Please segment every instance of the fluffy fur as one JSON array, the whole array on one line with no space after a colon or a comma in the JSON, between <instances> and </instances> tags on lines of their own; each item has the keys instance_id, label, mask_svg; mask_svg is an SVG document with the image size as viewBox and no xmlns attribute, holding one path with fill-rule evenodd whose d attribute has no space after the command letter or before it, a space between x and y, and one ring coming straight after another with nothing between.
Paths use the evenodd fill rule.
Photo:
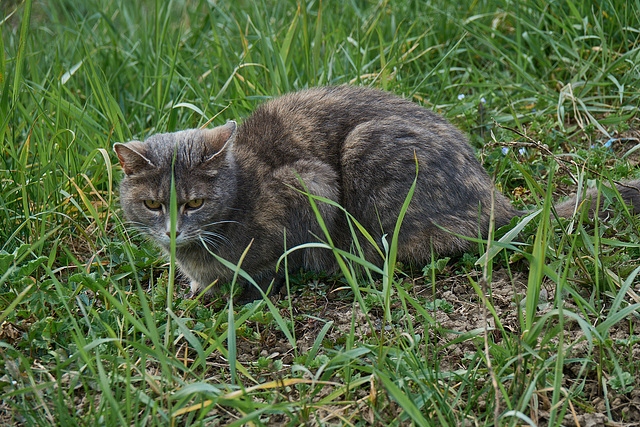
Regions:
<instances>
[{"instance_id":1,"label":"fluffy fur","mask_svg":"<svg viewBox=\"0 0 640 427\"><path fill-rule=\"evenodd\" d=\"M176 258L181 271L190 278L192 291L195 295L217 280L212 290L232 278L233 272L219 263L209 252L235 263L251 242L251 247L241 266L265 289L276 278L275 263L284 250L285 234L287 248L317 240L324 235L305 195L301 193L300 177L311 193L337 202L353 215L379 243L383 235L392 233L401 207L416 175L416 160L419 167L416 189L401 228L398 246L399 260L428 263L432 249L440 254L459 253L471 248L471 243L441 229L465 236L487 236L492 205L496 228L522 213L514 209L503 195L499 194L462 133L440 116L411 102L387 93L365 88L342 86L316 88L283 96L262 105L238 127L234 121L208 131L196 129L152 136L144 142L136 141L113 146L125 173L119 189L124 215L166 251L170 248L169 202L173 164L178 209L176 247ZM318 204L335 246L349 251L352 241L344 213L327 203ZM334 271L336 267L332 251L318 249L295 251L288 260L290 268L302 267L318 271ZM640 204L637 181L630 189L622 188L623 196L637 208ZM364 245L368 260L378 263L382 260L373 247ZM575 201L558 206L562 215L571 215ZM246 300L260 296L256 290L248 288L244 291Z\"/></svg>"}]
</instances>

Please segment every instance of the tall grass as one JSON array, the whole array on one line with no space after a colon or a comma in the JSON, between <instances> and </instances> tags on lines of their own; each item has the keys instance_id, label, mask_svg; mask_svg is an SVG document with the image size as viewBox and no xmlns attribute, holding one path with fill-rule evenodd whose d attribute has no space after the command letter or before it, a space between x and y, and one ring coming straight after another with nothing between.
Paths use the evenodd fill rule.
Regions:
<instances>
[{"instance_id":1,"label":"tall grass","mask_svg":"<svg viewBox=\"0 0 640 427\"><path fill-rule=\"evenodd\" d=\"M589 220L578 208L575 218L553 220L552 197L593 182L603 183L636 175L640 65L640 5L637 1L559 2L491 0L481 2L403 1L297 1L261 2L78 0L27 0L0 4L0 183L0 374L2 422L28 425L325 424L459 425L463 423L513 425L561 424L565 416L603 410L610 419L629 422L631 414L612 405L613 398L627 399L640 369L632 354L637 341L639 222L605 190L599 203L613 202L614 216L605 222ZM315 85L347 83L374 86L400 94L440 113L465 130L500 188L519 206L539 211L508 230L497 230L493 241L478 240L479 252L448 260L435 258L423 271L394 262L395 235L378 244L387 261L382 270L353 255L335 251L344 272L335 282L344 324L320 314L301 314L301 303L324 294L323 277L287 277L288 288L299 296L278 303L268 299L239 307L221 297L207 306L172 293L174 277L154 248L125 227L116 204L118 172L111 144L169 131L246 117L265 98ZM454 330L442 325L443 315L456 308L440 298L454 278L477 293L473 303L482 308L483 327ZM494 290L498 271L513 284L515 323L502 316ZM629 333L622 339L611 336L621 322ZM519 290L516 277L525 277L527 291ZM305 325L318 324L311 341ZM604 405L592 403L594 393Z\"/></svg>"}]
</instances>

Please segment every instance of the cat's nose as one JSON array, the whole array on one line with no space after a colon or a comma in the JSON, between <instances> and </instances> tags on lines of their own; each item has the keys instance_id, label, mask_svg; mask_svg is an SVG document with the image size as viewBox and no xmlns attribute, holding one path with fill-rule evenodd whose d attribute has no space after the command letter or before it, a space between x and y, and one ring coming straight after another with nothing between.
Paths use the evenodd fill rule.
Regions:
<instances>
[{"instance_id":1,"label":"cat's nose","mask_svg":"<svg viewBox=\"0 0 640 427\"><path fill-rule=\"evenodd\" d=\"M169 230L168 232L167 230L165 234L169 237L171 236L171 231ZM182 233L179 230L176 230L176 237L177 237Z\"/></svg>"}]
</instances>

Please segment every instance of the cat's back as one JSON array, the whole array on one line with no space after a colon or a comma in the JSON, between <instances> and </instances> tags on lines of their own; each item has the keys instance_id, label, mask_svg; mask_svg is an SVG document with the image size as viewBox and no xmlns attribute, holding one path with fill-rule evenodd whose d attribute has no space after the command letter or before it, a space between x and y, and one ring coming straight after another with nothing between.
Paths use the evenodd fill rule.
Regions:
<instances>
[{"instance_id":1,"label":"cat's back","mask_svg":"<svg viewBox=\"0 0 640 427\"><path fill-rule=\"evenodd\" d=\"M271 100L259 106L255 111L253 117L276 115L285 118L306 118L319 121L325 120L348 126L377 117L382 117L392 115L430 116L434 119L438 119L438 116L412 102L391 93L365 87L343 85L341 86L332 86L316 87L296 92L289 93Z\"/></svg>"},{"instance_id":2,"label":"cat's back","mask_svg":"<svg viewBox=\"0 0 640 427\"><path fill-rule=\"evenodd\" d=\"M328 86L309 89L284 95L262 104L244 121L239 130L236 145L240 151L263 162L275 165L294 162L299 159L311 156L324 159L338 168L342 144L350 133L360 124L396 116L402 120L410 120L420 124L436 133L443 131L458 131L444 119L425 108L395 95L370 88L349 86Z\"/></svg>"}]
</instances>

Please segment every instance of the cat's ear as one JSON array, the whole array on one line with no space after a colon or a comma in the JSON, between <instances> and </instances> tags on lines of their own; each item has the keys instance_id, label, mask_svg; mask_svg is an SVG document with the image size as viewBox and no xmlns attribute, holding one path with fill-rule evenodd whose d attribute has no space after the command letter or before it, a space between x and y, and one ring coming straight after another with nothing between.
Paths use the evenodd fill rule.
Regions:
<instances>
[{"instance_id":1,"label":"cat's ear","mask_svg":"<svg viewBox=\"0 0 640 427\"><path fill-rule=\"evenodd\" d=\"M120 163L126 175L130 175L138 173L151 168L155 168L155 166L148 158L143 155L144 151L144 143L139 141L133 141L126 143L115 143L113 148L117 155Z\"/></svg>"},{"instance_id":2,"label":"cat's ear","mask_svg":"<svg viewBox=\"0 0 640 427\"><path fill-rule=\"evenodd\" d=\"M210 153L214 153L205 158L205 162L209 161L219 156L223 153L229 153L235 140L237 132L237 123L232 120L223 125L212 129L204 130L203 134L204 136L204 142Z\"/></svg>"}]
</instances>

